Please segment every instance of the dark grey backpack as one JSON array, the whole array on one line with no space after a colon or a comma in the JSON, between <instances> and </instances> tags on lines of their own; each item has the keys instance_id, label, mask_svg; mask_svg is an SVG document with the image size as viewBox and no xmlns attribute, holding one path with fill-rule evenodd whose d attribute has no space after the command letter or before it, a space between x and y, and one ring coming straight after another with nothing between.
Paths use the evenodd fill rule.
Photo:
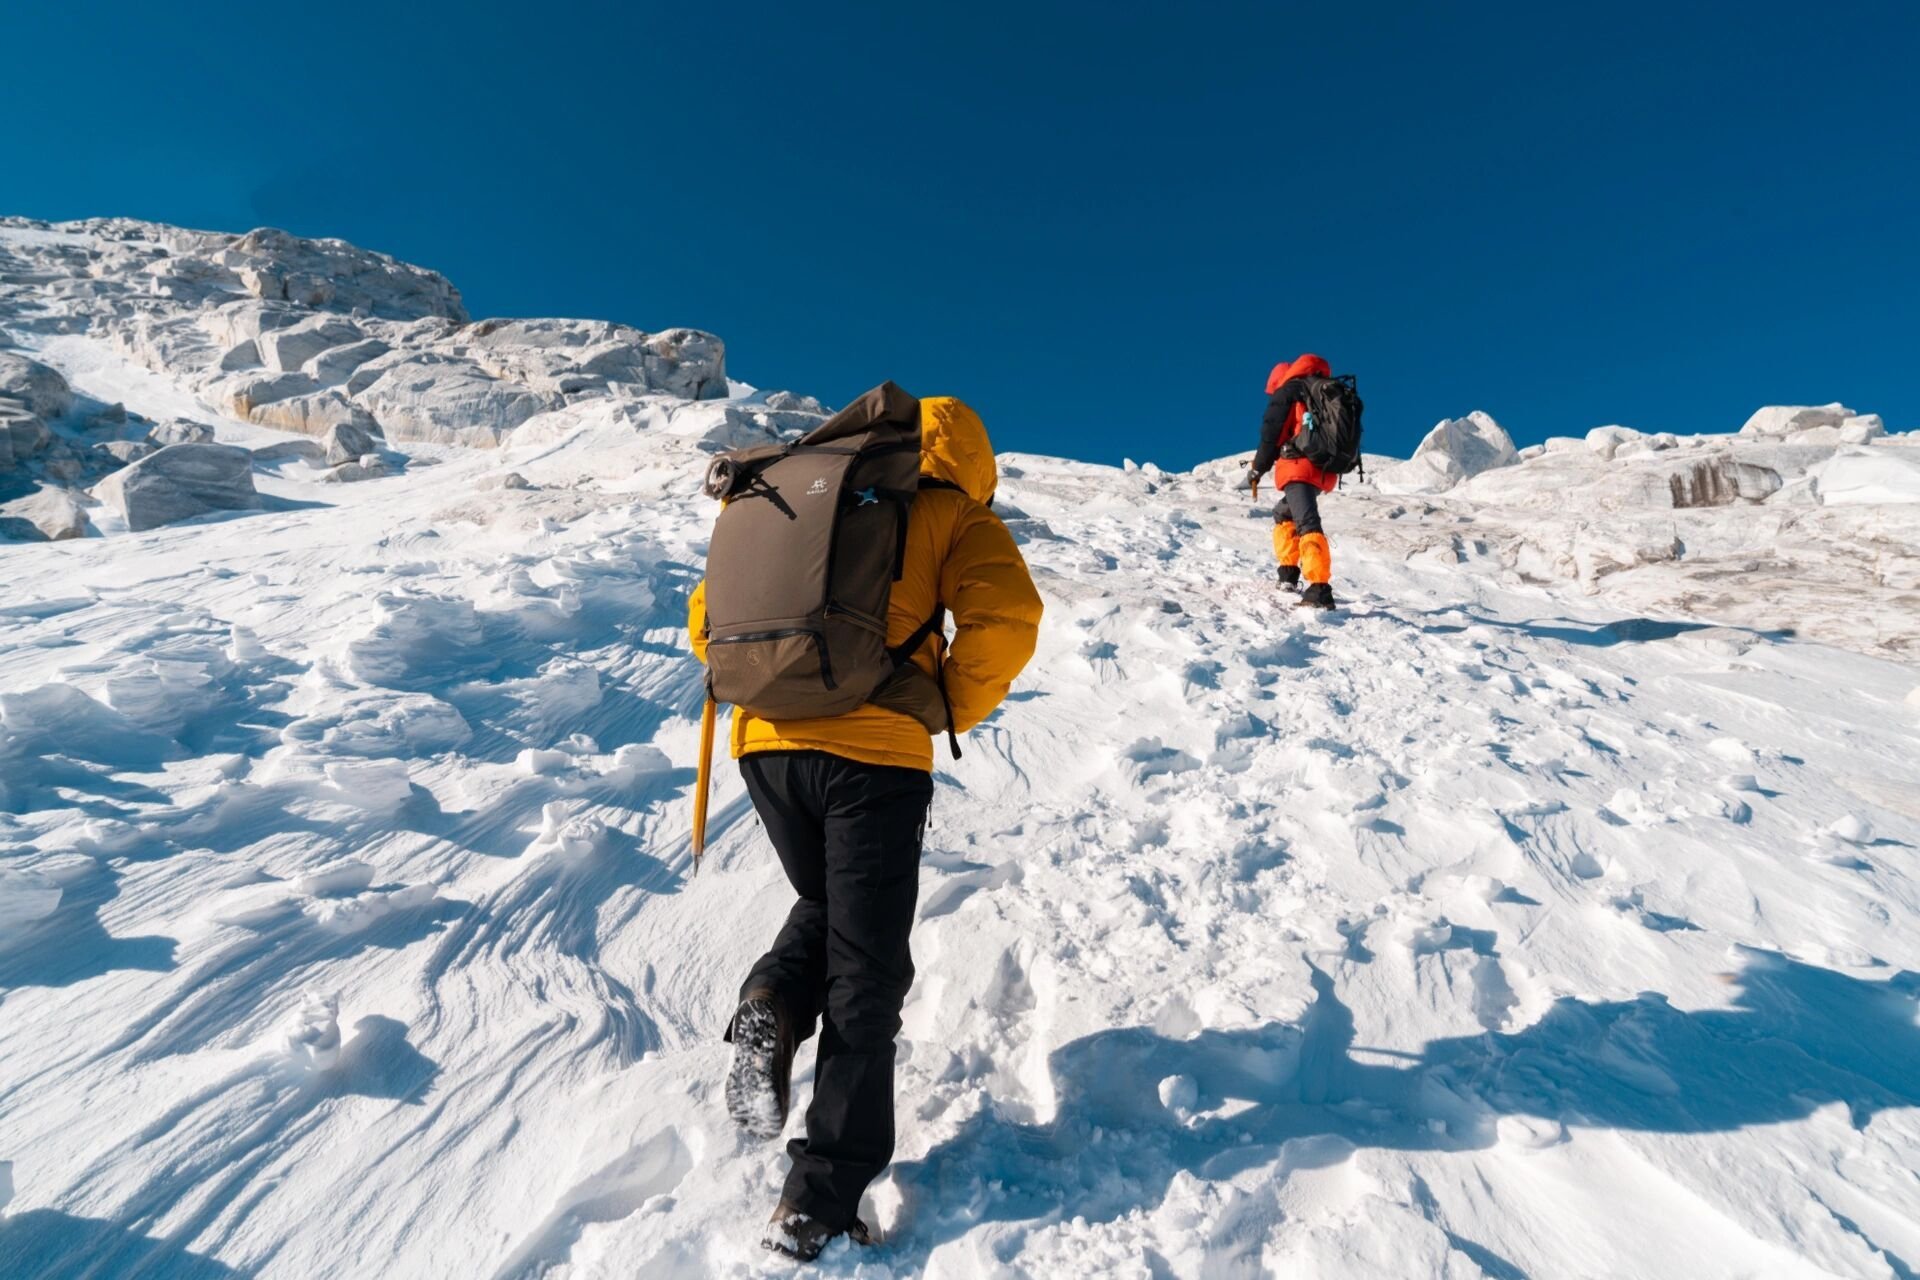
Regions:
<instances>
[{"instance_id":1,"label":"dark grey backpack","mask_svg":"<svg viewBox=\"0 0 1920 1280\"><path fill-rule=\"evenodd\" d=\"M1302 386L1302 414L1300 428L1283 450L1285 456L1304 458L1326 473L1338 476L1358 470L1363 480L1365 475L1361 450L1363 405L1353 375L1324 376L1304 375L1296 379Z\"/></svg>"},{"instance_id":2,"label":"dark grey backpack","mask_svg":"<svg viewBox=\"0 0 1920 1280\"><path fill-rule=\"evenodd\" d=\"M706 585L709 690L714 698L770 720L837 716L865 704L899 669L902 658L886 644L891 587L903 570L909 514L918 489L921 443L920 402L890 381L867 393L796 443L731 452L713 461L705 490L724 502L710 541Z\"/></svg>"}]
</instances>

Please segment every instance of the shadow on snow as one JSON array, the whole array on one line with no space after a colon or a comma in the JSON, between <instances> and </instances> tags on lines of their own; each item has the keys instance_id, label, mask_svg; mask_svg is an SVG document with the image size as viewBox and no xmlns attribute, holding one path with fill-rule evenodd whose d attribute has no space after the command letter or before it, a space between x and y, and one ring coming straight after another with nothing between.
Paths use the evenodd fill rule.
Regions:
<instances>
[{"instance_id":1,"label":"shadow on snow","mask_svg":"<svg viewBox=\"0 0 1920 1280\"><path fill-rule=\"evenodd\" d=\"M142 1256L152 1275L170 1280L241 1280L249 1274L160 1239L146 1236L106 1220L80 1217L45 1209L10 1216L0 1215L0 1273L17 1280L68 1280L87 1273L76 1269L84 1258Z\"/></svg>"},{"instance_id":2,"label":"shadow on snow","mask_svg":"<svg viewBox=\"0 0 1920 1280\"><path fill-rule=\"evenodd\" d=\"M900 1243L916 1260L985 1222L1106 1221L1160 1202L1177 1172L1218 1180L1283 1158L1288 1169L1338 1163L1359 1146L1412 1151L1471 1151L1492 1146L1502 1116L1529 1116L1566 1126L1669 1134L1711 1133L1800 1120L1827 1103L1844 1103L1858 1126L1883 1109L1920 1106L1920 1029L1913 1014L1920 974L1904 970L1886 982L1865 981L1767 953L1748 952L1735 1008L1681 1011L1656 994L1605 1004L1562 999L1523 1031L1434 1040L1418 1056L1355 1046L1353 1018L1325 973L1314 970L1316 1001L1301 1027L1279 1024L1170 1039L1141 1026L1097 1033L1061 1047L1049 1059L1060 1102L1053 1121L1029 1125L983 1110L951 1139L895 1171L908 1203ZM1198 1086L1197 1114L1186 1123L1160 1104L1159 1081L1185 1075ZM1230 1115L1208 1115L1231 1101L1244 1108Z\"/></svg>"}]
</instances>

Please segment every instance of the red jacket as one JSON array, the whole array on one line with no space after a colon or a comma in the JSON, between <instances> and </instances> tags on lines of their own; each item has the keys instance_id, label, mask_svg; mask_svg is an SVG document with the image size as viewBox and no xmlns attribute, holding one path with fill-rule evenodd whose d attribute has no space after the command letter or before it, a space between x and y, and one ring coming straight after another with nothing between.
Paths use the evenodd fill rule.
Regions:
<instances>
[{"instance_id":1,"label":"red jacket","mask_svg":"<svg viewBox=\"0 0 1920 1280\"><path fill-rule=\"evenodd\" d=\"M1325 472L1305 459L1281 456L1281 450L1297 434L1304 409L1298 398L1282 390L1291 378L1306 376L1331 376L1330 366L1322 357L1308 353L1291 362L1280 362L1271 372L1265 388L1271 399L1263 422L1261 446L1253 462L1256 470L1265 470L1270 464L1275 487L1281 488L1290 483L1312 484L1322 492L1330 492L1337 486L1338 478Z\"/></svg>"}]
</instances>

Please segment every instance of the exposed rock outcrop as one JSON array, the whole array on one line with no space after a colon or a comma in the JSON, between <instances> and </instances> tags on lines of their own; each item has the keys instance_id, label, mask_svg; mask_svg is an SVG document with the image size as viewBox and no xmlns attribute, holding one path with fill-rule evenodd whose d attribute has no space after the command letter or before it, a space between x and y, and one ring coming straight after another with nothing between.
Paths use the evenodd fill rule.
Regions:
<instances>
[{"instance_id":1,"label":"exposed rock outcrop","mask_svg":"<svg viewBox=\"0 0 1920 1280\"><path fill-rule=\"evenodd\" d=\"M27 412L44 420L62 417L72 409L72 393L64 377L56 370L16 352L0 351L0 397L19 402Z\"/></svg>"},{"instance_id":2,"label":"exposed rock outcrop","mask_svg":"<svg viewBox=\"0 0 1920 1280\"><path fill-rule=\"evenodd\" d=\"M400 473L385 457L376 453L368 454L334 467L320 477L322 483L349 483L392 476Z\"/></svg>"},{"instance_id":3,"label":"exposed rock outcrop","mask_svg":"<svg viewBox=\"0 0 1920 1280\"><path fill-rule=\"evenodd\" d=\"M252 477L253 454L247 449L217 444L177 444L162 449L105 478L94 488L94 496L122 517L131 531L139 532L213 512L254 509L261 505Z\"/></svg>"},{"instance_id":4,"label":"exposed rock outcrop","mask_svg":"<svg viewBox=\"0 0 1920 1280\"><path fill-rule=\"evenodd\" d=\"M36 414L32 413L22 401L10 398L0 398L0 470L7 470L44 450L52 440L51 432Z\"/></svg>"},{"instance_id":5,"label":"exposed rock outcrop","mask_svg":"<svg viewBox=\"0 0 1920 1280\"><path fill-rule=\"evenodd\" d=\"M1374 480L1380 491L1395 494L1439 493L1483 472L1511 465L1517 460L1517 451L1508 433L1487 413L1475 411L1462 418L1442 421L1425 437L1407 462L1387 468Z\"/></svg>"},{"instance_id":6,"label":"exposed rock outcrop","mask_svg":"<svg viewBox=\"0 0 1920 1280\"><path fill-rule=\"evenodd\" d=\"M298 371L310 360L331 349L365 341L365 336L357 326L342 318L324 313L307 317L287 326L267 330L254 339L259 362L270 370L289 372Z\"/></svg>"},{"instance_id":7,"label":"exposed rock outcrop","mask_svg":"<svg viewBox=\"0 0 1920 1280\"><path fill-rule=\"evenodd\" d=\"M15 541L62 541L84 537L93 530L85 507L72 491L56 486L43 486L30 495L0 505L0 538Z\"/></svg>"},{"instance_id":8,"label":"exposed rock outcrop","mask_svg":"<svg viewBox=\"0 0 1920 1280\"><path fill-rule=\"evenodd\" d=\"M494 447L517 426L539 413L565 403L560 393L536 391L524 385L492 377L471 361L432 354L388 365L354 397L391 440Z\"/></svg>"},{"instance_id":9,"label":"exposed rock outcrop","mask_svg":"<svg viewBox=\"0 0 1920 1280\"><path fill-rule=\"evenodd\" d=\"M190 388L210 407L259 425L321 436L338 424L384 434L387 439L490 447L537 414L588 400L717 400L729 396L723 344L713 335L681 327L651 333L609 322L551 319L494 319L471 324L456 289L440 275L334 240L313 240L266 228L235 236L111 219L34 228L34 236L0 245L0 305L21 328L38 333L91 331L146 367Z\"/></svg>"},{"instance_id":10,"label":"exposed rock outcrop","mask_svg":"<svg viewBox=\"0 0 1920 1280\"><path fill-rule=\"evenodd\" d=\"M157 425L149 431L149 438L160 446L189 443L196 444L213 443L216 431L212 425L188 419L173 419Z\"/></svg>"},{"instance_id":11,"label":"exposed rock outcrop","mask_svg":"<svg viewBox=\"0 0 1920 1280\"><path fill-rule=\"evenodd\" d=\"M364 456L377 452L381 441L371 432L353 423L339 423L328 429L323 440L326 462L332 466L356 461Z\"/></svg>"}]
</instances>

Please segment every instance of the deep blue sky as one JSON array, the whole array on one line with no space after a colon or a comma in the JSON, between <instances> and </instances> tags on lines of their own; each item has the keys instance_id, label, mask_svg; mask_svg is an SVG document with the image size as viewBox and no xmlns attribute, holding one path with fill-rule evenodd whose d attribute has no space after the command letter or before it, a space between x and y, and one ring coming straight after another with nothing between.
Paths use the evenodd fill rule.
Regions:
<instances>
[{"instance_id":1,"label":"deep blue sky","mask_svg":"<svg viewBox=\"0 0 1920 1280\"><path fill-rule=\"evenodd\" d=\"M1860 4L963 4L273 4L244 4L67 3L11 6L0 104L0 211L58 219L116 213L224 230L266 225L346 238L447 272L477 315L575 315L708 328L727 339L735 376L841 402L882 378L975 402L1003 447L1179 465L1252 447L1268 366L1307 348L1361 377L1372 447L1404 451L1438 418L1484 407L1524 442L1616 421L1651 429L1733 429L1760 403L1840 400L1920 427L1920 4Z\"/></svg>"}]
</instances>

